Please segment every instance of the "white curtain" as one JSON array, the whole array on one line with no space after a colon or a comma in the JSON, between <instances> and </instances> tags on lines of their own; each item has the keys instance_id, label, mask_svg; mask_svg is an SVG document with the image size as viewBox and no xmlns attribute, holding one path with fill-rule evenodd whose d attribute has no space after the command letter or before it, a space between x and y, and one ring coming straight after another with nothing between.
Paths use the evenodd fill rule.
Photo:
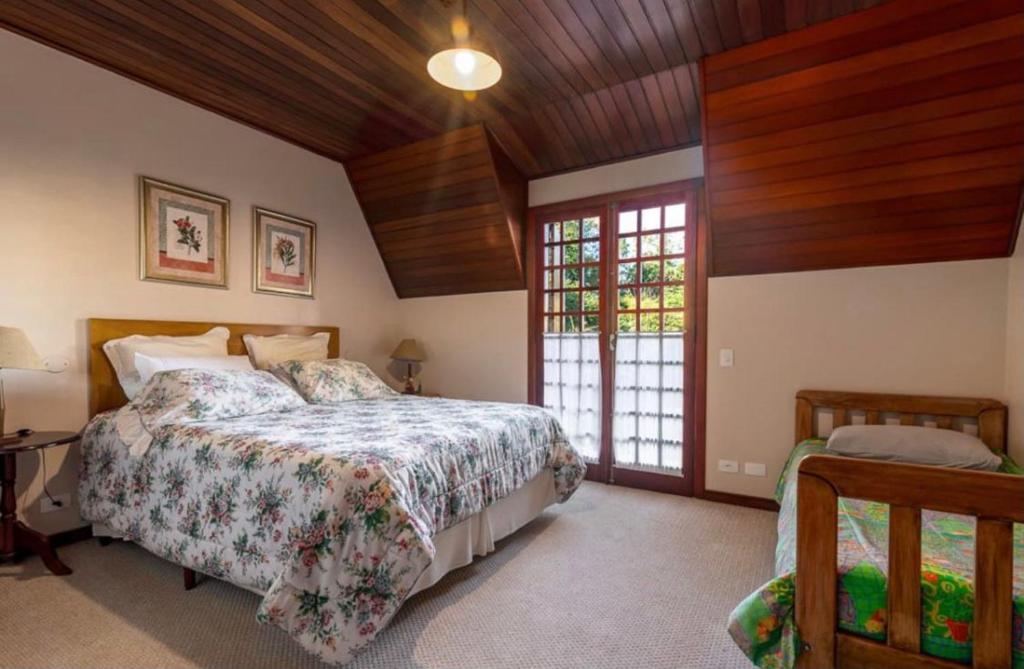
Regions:
<instances>
[{"instance_id":1,"label":"white curtain","mask_svg":"<svg viewBox=\"0 0 1024 669\"><path fill-rule=\"evenodd\" d=\"M668 333L618 333L615 354L615 389L613 431L613 445L615 461L617 465L681 472L683 437L683 338L680 332Z\"/></svg>"},{"instance_id":2,"label":"white curtain","mask_svg":"<svg viewBox=\"0 0 1024 669\"><path fill-rule=\"evenodd\" d=\"M601 427L601 371L599 353L599 339L596 333L550 333L544 335L544 406L558 418L571 443L587 461L596 462L599 456Z\"/></svg>"}]
</instances>

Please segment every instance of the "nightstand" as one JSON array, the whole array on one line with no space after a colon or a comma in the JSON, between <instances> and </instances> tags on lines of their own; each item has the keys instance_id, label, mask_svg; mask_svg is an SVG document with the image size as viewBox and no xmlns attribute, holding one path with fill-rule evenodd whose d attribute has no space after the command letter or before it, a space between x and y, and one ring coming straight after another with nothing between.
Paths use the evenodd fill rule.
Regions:
<instances>
[{"instance_id":1,"label":"nightstand","mask_svg":"<svg viewBox=\"0 0 1024 669\"><path fill-rule=\"evenodd\" d=\"M16 469L16 457L18 453L43 449L74 442L79 439L79 434L74 432L35 432L14 442L0 445L0 462L2 466L0 473L0 488L3 492L0 496L0 563L16 559L20 553L26 552L38 554L47 568L56 575L70 575L73 571L62 563L57 556L48 536L30 528L17 519L17 499L15 493Z\"/></svg>"}]
</instances>

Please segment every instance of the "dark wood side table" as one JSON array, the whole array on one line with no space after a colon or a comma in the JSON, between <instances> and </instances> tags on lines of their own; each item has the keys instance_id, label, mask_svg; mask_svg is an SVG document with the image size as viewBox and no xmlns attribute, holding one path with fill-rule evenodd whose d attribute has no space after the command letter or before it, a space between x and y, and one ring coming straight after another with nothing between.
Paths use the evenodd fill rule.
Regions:
<instances>
[{"instance_id":1,"label":"dark wood side table","mask_svg":"<svg viewBox=\"0 0 1024 669\"><path fill-rule=\"evenodd\" d=\"M73 571L59 560L48 536L30 528L17 519L17 499L15 493L16 469L16 457L18 453L42 449L73 442L79 439L79 434L72 432L35 432L13 443L0 444L0 453L2 494L0 494L0 562L14 560L20 552L30 552L39 555L47 568L56 575L70 575Z\"/></svg>"}]
</instances>

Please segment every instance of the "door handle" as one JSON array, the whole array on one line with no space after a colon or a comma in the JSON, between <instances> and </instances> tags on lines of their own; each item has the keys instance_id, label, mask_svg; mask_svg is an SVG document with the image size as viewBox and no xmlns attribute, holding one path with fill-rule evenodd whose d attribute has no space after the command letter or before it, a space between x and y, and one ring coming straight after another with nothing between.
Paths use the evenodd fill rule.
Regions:
<instances>
[{"instance_id":1,"label":"door handle","mask_svg":"<svg viewBox=\"0 0 1024 669\"><path fill-rule=\"evenodd\" d=\"M609 350L613 352L615 351L616 343L616 335L617 334L613 333L609 335Z\"/></svg>"}]
</instances>

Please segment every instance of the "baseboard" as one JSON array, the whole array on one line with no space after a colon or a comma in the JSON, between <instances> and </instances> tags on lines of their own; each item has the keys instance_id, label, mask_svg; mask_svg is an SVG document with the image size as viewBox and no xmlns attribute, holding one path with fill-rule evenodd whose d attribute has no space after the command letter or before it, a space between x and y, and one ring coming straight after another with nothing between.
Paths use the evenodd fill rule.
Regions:
<instances>
[{"instance_id":1,"label":"baseboard","mask_svg":"<svg viewBox=\"0 0 1024 669\"><path fill-rule=\"evenodd\" d=\"M772 499L738 494L712 490L705 490L701 498L710 501L754 508L778 512L780 507L777 502Z\"/></svg>"},{"instance_id":2,"label":"baseboard","mask_svg":"<svg viewBox=\"0 0 1024 669\"><path fill-rule=\"evenodd\" d=\"M93 536L91 524L67 530L50 535L50 542L53 547L58 547L81 541L87 540Z\"/></svg>"}]
</instances>

